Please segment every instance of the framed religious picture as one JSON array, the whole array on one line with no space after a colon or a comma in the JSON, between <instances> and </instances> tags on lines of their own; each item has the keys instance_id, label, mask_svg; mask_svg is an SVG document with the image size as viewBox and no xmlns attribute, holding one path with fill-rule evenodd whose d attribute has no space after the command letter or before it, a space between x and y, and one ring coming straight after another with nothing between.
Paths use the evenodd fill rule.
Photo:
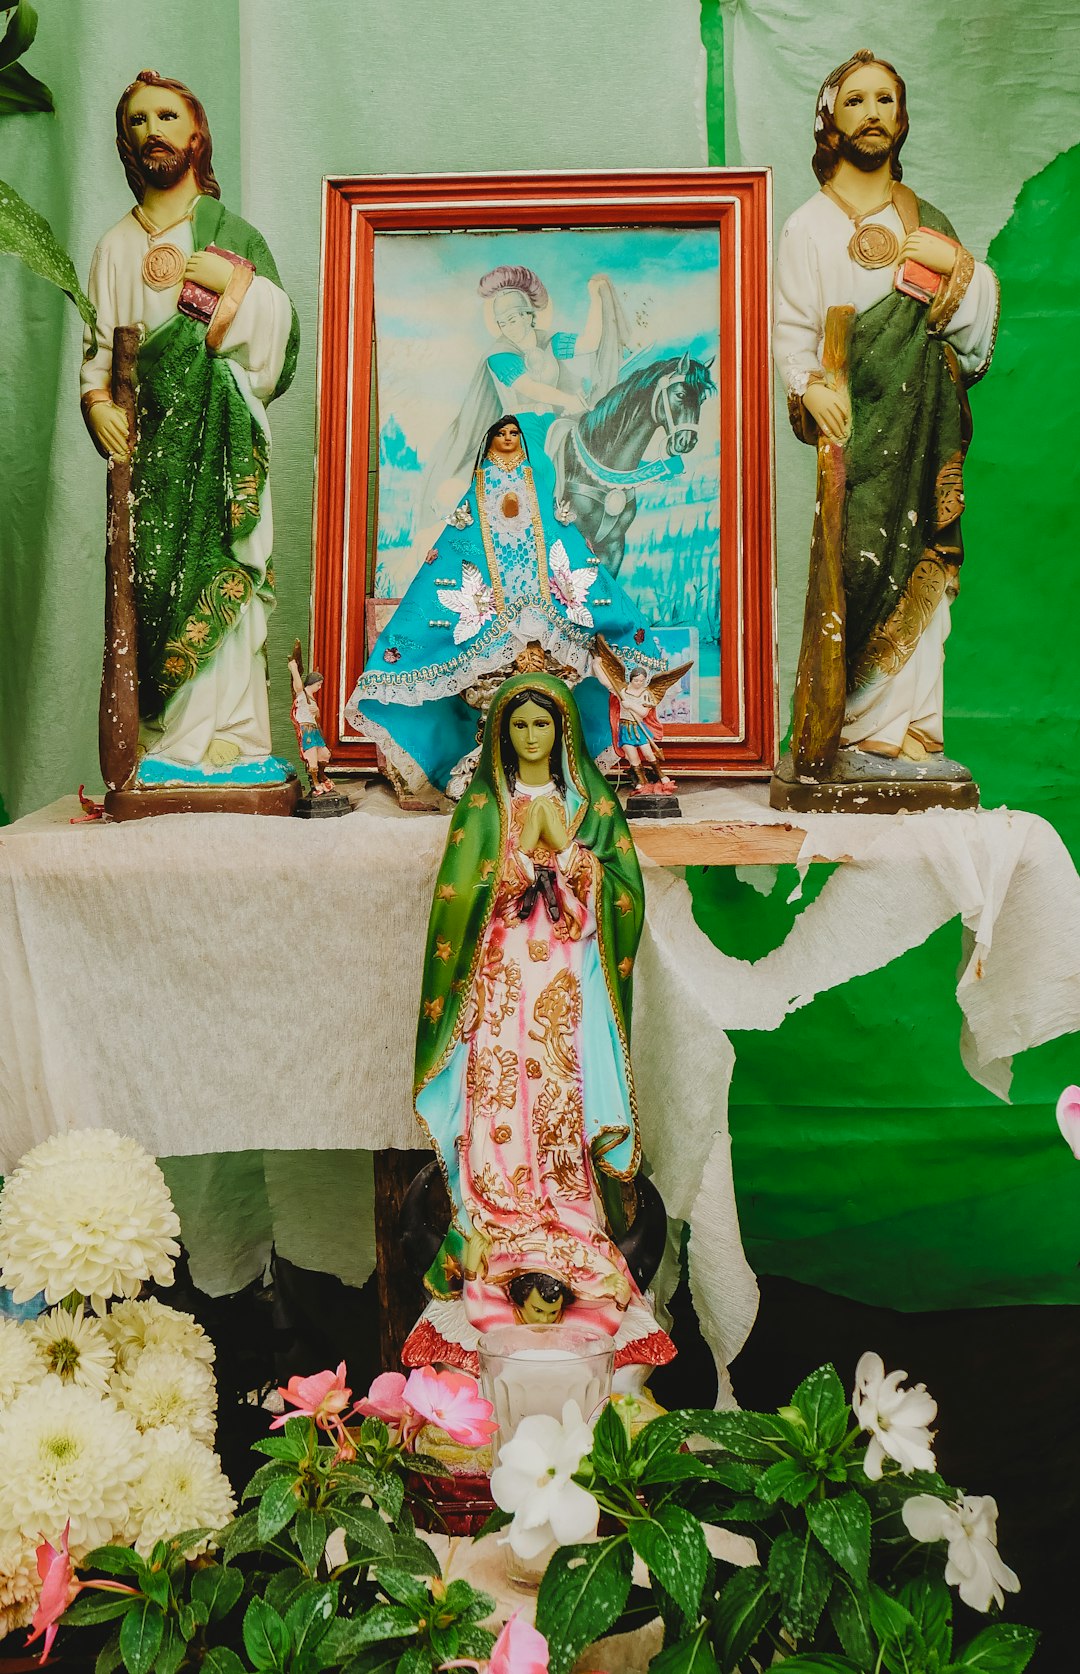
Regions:
<instances>
[{"instance_id":1,"label":"framed religious picture","mask_svg":"<svg viewBox=\"0 0 1080 1674\"><path fill-rule=\"evenodd\" d=\"M677 775L768 775L776 758L777 724L770 330L770 178L765 169L691 169L622 173L336 177L324 182L312 663L324 673L323 729L337 769L371 770L396 748L392 710L410 741L441 722L424 704L473 681L455 678L497 630L514 585L468 555L494 539L482 506L474 528L471 491L500 420L511 415L535 491L495 532L512 554L516 523L532 523L539 637L544 612L615 642L616 666L632 678L637 654L648 677L689 664L658 700L666 762Z\"/></svg>"}]
</instances>

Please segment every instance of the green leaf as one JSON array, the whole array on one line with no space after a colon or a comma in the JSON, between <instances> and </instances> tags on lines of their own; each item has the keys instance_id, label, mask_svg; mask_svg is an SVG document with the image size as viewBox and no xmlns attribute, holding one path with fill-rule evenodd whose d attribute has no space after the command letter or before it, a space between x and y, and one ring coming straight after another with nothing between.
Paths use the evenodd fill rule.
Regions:
<instances>
[{"instance_id":1,"label":"green leaf","mask_svg":"<svg viewBox=\"0 0 1080 1674\"><path fill-rule=\"evenodd\" d=\"M235 1605L243 1591L244 1581L241 1572L215 1564L209 1567L194 1571L191 1582L191 1598L206 1606L208 1622L221 1620Z\"/></svg>"},{"instance_id":2,"label":"green leaf","mask_svg":"<svg viewBox=\"0 0 1080 1674\"><path fill-rule=\"evenodd\" d=\"M768 1566L769 1578L779 1597L779 1613L782 1624L794 1638L806 1638L814 1632L823 1610L831 1587L832 1573L828 1560L807 1529L805 1534L786 1531L777 1537L770 1552Z\"/></svg>"},{"instance_id":3,"label":"green leaf","mask_svg":"<svg viewBox=\"0 0 1080 1674\"><path fill-rule=\"evenodd\" d=\"M817 1477L807 1470L799 1459L781 1459L764 1471L756 1485L756 1493L767 1504L774 1504L779 1498L794 1507L803 1504L816 1485Z\"/></svg>"},{"instance_id":4,"label":"green leaf","mask_svg":"<svg viewBox=\"0 0 1080 1674\"><path fill-rule=\"evenodd\" d=\"M336 1623L331 1630L334 1645L342 1656L357 1652L367 1646L416 1634L418 1625L415 1613L399 1605L378 1604L358 1617Z\"/></svg>"},{"instance_id":5,"label":"green leaf","mask_svg":"<svg viewBox=\"0 0 1080 1674\"><path fill-rule=\"evenodd\" d=\"M181 1606L179 1610L178 1618L181 1635L185 1641L190 1641L198 1630L201 1625L206 1625L208 1614L205 1605L189 1603Z\"/></svg>"},{"instance_id":6,"label":"green leaf","mask_svg":"<svg viewBox=\"0 0 1080 1674\"><path fill-rule=\"evenodd\" d=\"M473 1536L474 1541L492 1533L500 1531L513 1521L513 1514L496 1507Z\"/></svg>"},{"instance_id":7,"label":"green leaf","mask_svg":"<svg viewBox=\"0 0 1080 1674\"><path fill-rule=\"evenodd\" d=\"M50 112L55 109L53 97L48 87L21 65L15 64L0 71L0 116L38 112Z\"/></svg>"},{"instance_id":8,"label":"green leaf","mask_svg":"<svg viewBox=\"0 0 1080 1674\"><path fill-rule=\"evenodd\" d=\"M393 1537L392 1563L394 1568L406 1570L410 1574L433 1577L441 1575L440 1565L431 1547L424 1541L415 1535L396 1533Z\"/></svg>"},{"instance_id":9,"label":"green leaf","mask_svg":"<svg viewBox=\"0 0 1080 1674\"><path fill-rule=\"evenodd\" d=\"M205 1527L186 1530L172 1536L166 1544L167 1548L166 1556L186 1553L193 1547L199 1545L209 1537L219 1532Z\"/></svg>"},{"instance_id":10,"label":"green leaf","mask_svg":"<svg viewBox=\"0 0 1080 1674\"><path fill-rule=\"evenodd\" d=\"M783 1659L777 1666L786 1674L863 1674L862 1666L847 1657L831 1653L810 1652L797 1654Z\"/></svg>"},{"instance_id":11,"label":"green leaf","mask_svg":"<svg viewBox=\"0 0 1080 1674\"><path fill-rule=\"evenodd\" d=\"M168 1572L160 1568L150 1568L143 1579L142 1586L144 1594L164 1610L168 1604L170 1593L170 1586Z\"/></svg>"},{"instance_id":12,"label":"green leaf","mask_svg":"<svg viewBox=\"0 0 1080 1674\"><path fill-rule=\"evenodd\" d=\"M458 1657L488 1661L496 1639L496 1634L473 1623L462 1625L458 1645Z\"/></svg>"},{"instance_id":13,"label":"green leaf","mask_svg":"<svg viewBox=\"0 0 1080 1674\"><path fill-rule=\"evenodd\" d=\"M713 1483L727 1487L739 1494L753 1492L760 1476L759 1467L728 1460L717 1454L675 1453L661 1451L647 1460L636 1477L637 1485L644 1486L693 1480Z\"/></svg>"},{"instance_id":14,"label":"green leaf","mask_svg":"<svg viewBox=\"0 0 1080 1674\"><path fill-rule=\"evenodd\" d=\"M259 1549L263 1543L259 1533L257 1512L253 1509L233 1521L222 1534L220 1542L223 1560L228 1563L237 1556Z\"/></svg>"},{"instance_id":15,"label":"green leaf","mask_svg":"<svg viewBox=\"0 0 1080 1674\"><path fill-rule=\"evenodd\" d=\"M297 1512L293 1530L293 1535L309 1573L314 1576L323 1554L330 1531L328 1520L323 1514L304 1507Z\"/></svg>"},{"instance_id":16,"label":"green leaf","mask_svg":"<svg viewBox=\"0 0 1080 1674\"><path fill-rule=\"evenodd\" d=\"M420 1476L446 1479L452 1476L449 1468L441 1461L427 1454L414 1453L409 1455L408 1469L412 1472Z\"/></svg>"},{"instance_id":17,"label":"green leaf","mask_svg":"<svg viewBox=\"0 0 1080 1674\"><path fill-rule=\"evenodd\" d=\"M184 1660L186 1653L186 1643L179 1629L175 1618L167 1618L162 1643L154 1664L154 1674L177 1674Z\"/></svg>"},{"instance_id":18,"label":"green leaf","mask_svg":"<svg viewBox=\"0 0 1080 1674\"><path fill-rule=\"evenodd\" d=\"M844 1652L861 1665L873 1663L876 1654L868 1594L864 1587L858 1587L848 1574L841 1572L836 1575L829 1601L829 1614Z\"/></svg>"},{"instance_id":19,"label":"green leaf","mask_svg":"<svg viewBox=\"0 0 1080 1674\"><path fill-rule=\"evenodd\" d=\"M141 1579L146 1572L146 1565L142 1558L129 1547L107 1545L91 1550L78 1566L82 1570L95 1570L111 1576L130 1575Z\"/></svg>"},{"instance_id":20,"label":"green leaf","mask_svg":"<svg viewBox=\"0 0 1080 1674\"><path fill-rule=\"evenodd\" d=\"M64 1626L86 1626L104 1622L126 1615L130 1609L145 1602L142 1595L118 1595L111 1593L87 1593L77 1597L63 1615Z\"/></svg>"},{"instance_id":21,"label":"green leaf","mask_svg":"<svg viewBox=\"0 0 1080 1674\"><path fill-rule=\"evenodd\" d=\"M379 1477L368 1465L356 1460L336 1462L332 1474L332 1480L335 1487L345 1485L355 1492L372 1495L383 1480L401 1480L395 1476L391 1477Z\"/></svg>"},{"instance_id":22,"label":"green leaf","mask_svg":"<svg viewBox=\"0 0 1080 1674\"><path fill-rule=\"evenodd\" d=\"M794 1451L803 1451L804 1439L796 1435L793 1427L778 1416L739 1411L731 1412L698 1412L686 1415L694 1420L690 1432L716 1442L733 1455L750 1461L771 1462Z\"/></svg>"},{"instance_id":23,"label":"green leaf","mask_svg":"<svg viewBox=\"0 0 1080 1674\"><path fill-rule=\"evenodd\" d=\"M493 1614L496 1606L494 1598L476 1589L464 1579L455 1579L448 1584L445 1597L442 1601L440 1615L452 1614L459 1621L482 1620Z\"/></svg>"},{"instance_id":24,"label":"green leaf","mask_svg":"<svg viewBox=\"0 0 1080 1674\"><path fill-rule=\"evenodd\" d=\"M324 1637L334 1617L338 1599L337 1584L324 1585L306 1592L291 1605L286 1613L285 1624L292 1641L292 1657L298 1665L302 1656L309 1655Z\"/></svg>"},{"instance_id":25,"label":"green leaf","mask_svg":"<svg viewBox=\"0 0 1080 1674\"><path fill-rule=\"evenodd\" d=\"M24 0L19 0L18 4L11 8L12 13L0 44L0 68L5 68L13 63L26 52L36 36L38 20L35 10Z\"/></svg>"},{"instance_id":26,"label":"green leaf","mask_svg":"<svg viewBox=\"0 0 1080 1674\"><path fill-rule=\"evenodd\" d=\"M557 1548L541 1581L537 1599L536 1626L548 1640L550 1674L568 1674L579 1654L617 1621L629 1594L632 1562L631 1548L624 1534L597 1542Z\"/></svg>"},{"instance_id":27,"label":"green leaf","mask_svg":"<svg viewBox=\"0 0 1080 1674\"><path fill-rule=\"evenodd\" d=\"M120 1648L127 1674L148 1674L158 1654L164 1634L165 1618L160 1608L148 1600L141 1600L124 1618L120 1631Z\"/></svg>"},{"instance_id":28,"label":"green leaf","mask_svg":"<svg viewBox=\"0 0 1080 1674\"><path fill-rule=\"evenodd\" d=\"M798 1409L805 1419L811 1441L815 1448L830 1449L838 1445L847 1433L850 1411L845 1391L833 1366L826 1364L811 1374L797 1387L790 1403Z\"/></svg>"},{"instance_id":29,"label":"green leaf","mask_svg":"<svg viewBox=\"0 0 1080 1674\"><path fill-rule=\"evenodd\" d=\"M899 1601L911 1614L918 1627L925 1645L943 1665L950 1660L952 1648L952 1595L942 1576L927 1573L904 1584L899 1593Z\"/></svg>"},{"instance_id":30,"label":"green leaf","mask_svg":"<svg viewBox=\"0 0 1080 1674\"><path fill-rule=\"evenodd\" d=\"M297 1482L297 1474L292 1462L272 1460L257 1469L244 1490L242 1498L246 1500L262 1495L275 1480L287 1480L291 1485Z\"/></svg>"},{"instance_id":31,"label":"green leaf","mask_svg":"<svg viewBox=\"0 0 1080 1674\"><path fill-rule=\"evenodd\" d=\"M393 1550L393 1534L378 1513L371 1509L360 1507L353 1509L339 1507L334 1510L334 1519L344 1531L347 1537L359 1547L361 1552L378 1558L391 1557Z\"/></svg>"},{"instance_id":32,"label":"green leaf","mask_svg":"<svg viewBox=\"0 0 1080 1674\"><path fill-rule=\"evenodd\" d=\"M650 1674L718 1674L718 1666L703 1623L692 1636L664 1649L649 1664Z\"/></svg>"},{"instance_id":33,"label":"green leaf","mask_svg":"<svg viewBox=\"0 0 1080 1674\"><path fill-rule=\"evenodd\" d=\"M431 1674L437 1664L437 1656L427 1645L417 1645L408 1648L401 1656L396 1665L396 1674Z\"/></svg>"},{"instance_id":34,"label":"green leaf","mask_svg":"<svg viewBox=\"0 0 1080 1674\"><path fill-rule=\"evenodd\" d=\"M243 1662L235 1652L225 1647L217 1646L210 1649L201 1664L200 1674L246 1674Z\"/></svg>"},{"instance_id":35,"label":"green leaf","mask_svg":"<svg viewBox=\"0 0 1080 1674\"><path fill-rule=\"evenodd\" d=\"M119 1645L119 1631L117 1630L107 1640L98 1653L94 1666L94 1674L111 1674L122 1665L122 1656Z\"/></svg>"},{"instance_id":36,"label":"green leaf","mask_svg":"<svg viewBox=\"0 0 1080 1674\"><path fill-rule=\"evenodd\" d=\"M725 1584L713 1608L713 1623L723 1674L729 1674L756 1642L776 1612L777 1600L765 1571L755 1565L737 1570Z\"/></svg>"},{"instance_id":37,"label":"green leaf","mask_svg":"<svg viewBox=\"0 0 1080 1674\"><path fill-rule=\"evenodd\" d=\"M1018 1624L998 1623L986 1628L964 1648L957 1661L950 1665L944 1674L958 1674L962 1671L978 1670L980 1674L1022 1674L1034 1652L1039 1636L1035 1630Z\"/></svg>"},{"instance_id":38,"label":"green leaf","mask_svg":"<svg viewBox=\"0 0 1080 1674\"><path fill-rule=\"evenodd\" d=\"M262 1599L256 1597L251 1600L243 1618L243 1639L246 1651L254 1670L279 1670L285 1667L289 1649L290 1637L283 1621L274 1609Z\"/></svg>"},{"instance_id":39,"label":"green leaf","mask_svg":"<svg viewBox=\"0 0 1080 1674\"><path fill-rule=\"evenodd\" d=\"M262 1496L257 1511L257 1527L260 1540L267 1542L288 1525L299 1508L296 1490L296 1480L291 1476L287 1479L280 1479L271 1483Z\"/></svg>"},{"instance_id":40,"label":"green leaf","mask_svg":"<svg viewBox=\"0 0 1080 1674\"><path fill-rule=\"evenodd\" d=\"M628 1465L630 1449L625 1426L615 1407L610 1403L602 1409L594 1428L592 1445L589 1456L595 1469L610 1483L617 1484L630 1480Z\"/></svg>"},{"instance_id":41,"label":"green leaf","mask_svg":"<svg viewBox=\"0 0 1080 1674\"><path fill-rule=\"evenodd\" d=\"M56 285L67 294L91 329L92 352L97 349L96 313L80 284L72 261L57 240L48 222L9 185L0 180L0 252L15 255L33 272ZM24 74L17 65L0 74L0 115L5 113L5 80L18 73Z\"/></svg>"},{"instance_id":42,"label":"green leaf","mask_svg":"<svg viewBox=\"0 0 1080 1674\"><path fill-rule=\"evenodd\" d=\"M399 1646L374 1645L365 1649L343 1666L340 1674L394 1674L400 1654Z\"/></svg>"},{"instance_id":43,"label":"green leaf","mask_svg":"<svg viewBox=\"0 0 1080 1674\"><path fill-rule=\"evenodd\" d=\"M833 1559L858 1582L866 1583L869 1562L871 1519L870 1510L864 1498L853 1490L841 1496L817 1501L806 1507L807 1520L816 1538Z\"/></svg>"},{"instance_id":44,"label":"green leaf","mask_svg":"<svg viewBox=\"0 0 1080 1674\"><path fill-rule=\"evenodd\" d=\"M660 1507L652 1518L635 1518L627 1523L627 1535L634 1550L688 1618L695 1622L699 1614L707 1567L708 1553L701 1527L688 1511L674 1505Z\"/></svg>"},{"instance_id":45,"label":"green leaf","mask_svg":"<svg viewBox=\"0 0 1080 1674\"><path fill-rule=\"evenodd\" d=\"M878 1585L871 1583L869 1591L869 1602L871 1622L874 1630L880 1640L900 1639L918 1632L915 1618L907 1608Z\"/></svg>"},{"instance_id":46,"label":"green leaf","mask_svg":"<svg viewBox=\"0 0 1080 1674\"><path fill-rule=\"evenodd\" d=\"M302 1438L295 1430L290 1434L287 1425L285 1434L276 1434L251 1444L251 1450L278 1460L298 1462L304 1458L308 1450L306 1433Z\"/></svg>"},{"instance_id":47,"label":"green leaf","mask_svg":"<svg viewBox=\"0 0 1080 1674\"><path fill-rule=\"evenodd\" d=\"M420 1617L430 1614L432 1601L428 1588L407 1571L395 1569L392 1565L379 1565L376 1570L376 1577L380 1586L391 1598L413 1610Z\"/></svg>"},{"instance_id":48,"label":"green leaf","mask_svg":"<svg viewBox=\"0 0 1080 1674\"><path fill-rule=\"evenodd\" d=\"M396 1520L400 1514L404 1500L404 1483L397 1474L388 1474L376 1484L372 1495L382 1512L392 1521Z\"/></svg>"}]
</instances>

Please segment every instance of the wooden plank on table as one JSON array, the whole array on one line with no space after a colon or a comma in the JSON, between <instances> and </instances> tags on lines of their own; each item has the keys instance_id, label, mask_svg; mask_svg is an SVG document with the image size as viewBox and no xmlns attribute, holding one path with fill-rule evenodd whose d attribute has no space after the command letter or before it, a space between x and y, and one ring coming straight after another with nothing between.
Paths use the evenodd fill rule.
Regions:
<instances>
[{"instance_id":1,"label":"wooden plank on table","mask_svg":"<svg viewBox=\"0 0 1080 1674\"><path fill-rule=\"evenodd\" d=\"M639 851L658 864L668 866L701 865L769 865L792 864L798 859L806 834L805 829L788 824L762 824L751 822L691 822L631 820L628 827ZM828 857L810 856L812 862L825 861Z\"/></svg>"}]
</instances>

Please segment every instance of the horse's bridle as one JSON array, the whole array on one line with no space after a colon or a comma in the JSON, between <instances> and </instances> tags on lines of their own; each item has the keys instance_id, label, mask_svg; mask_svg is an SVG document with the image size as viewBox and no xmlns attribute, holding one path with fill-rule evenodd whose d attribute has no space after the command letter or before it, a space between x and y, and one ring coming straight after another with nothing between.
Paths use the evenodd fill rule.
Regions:
<instances>
[{"instance_id":1,"label":"horse's bridle","mask_svg":"<svg viewBox=\"0 0 1080 1674\"><path fill-rule=\"evenodd\" d=\"M664 428L669 454L675 454L675 437L683 431L695 437L700 431L700 421L688 421L676 424L671 405L669 391L672 385L685 381L685 373L677 368L659 380L653 393L650 411L655 424Z\"/></svg>"}]
</instances>

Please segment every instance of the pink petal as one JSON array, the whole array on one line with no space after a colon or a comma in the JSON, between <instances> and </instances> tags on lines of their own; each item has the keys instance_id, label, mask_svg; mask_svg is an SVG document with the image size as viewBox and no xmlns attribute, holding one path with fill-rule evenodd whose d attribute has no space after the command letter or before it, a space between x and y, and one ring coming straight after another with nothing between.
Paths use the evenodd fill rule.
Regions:
<instances>
[{"instance_id":1,"label":"pink petal","mask_svg":"<svg viewBox=\"0 0 1080 1674\"><path fill-rule=\"evenodd\" d=\"M1073 1084L1064 1089L1058 1100L1056 1112L1058 1127L1076 1159L1080 1161L1080 1087Z\"/></svg>"},{"instance_id":2,"label":"pink petal","mask_svg":"<svg viewBox=\"0 0 1080 1674\"><path fill-rule=\"evenodd\" d=\"M542 1634L520 1616L519 1612L511 1616L502 1629L493 1648L488 1666L489 1674L547 1674L549 1663L548 1643Z\"/></svg>"},{"instance_id":3,"label":"pink petal","mask_svg":"<svg viewBox=\"0 0 1080 1674\"><path fill-rule=\"evenodd\" d=\"M403 1374L389 1371L375 1378L366 1397L357 1402L357 1410L363 1415L382 1419L390 1423L397 1423L404 1417L406 1409L403 1397L407 1382Z\"/></svg>"}]
</instances>

